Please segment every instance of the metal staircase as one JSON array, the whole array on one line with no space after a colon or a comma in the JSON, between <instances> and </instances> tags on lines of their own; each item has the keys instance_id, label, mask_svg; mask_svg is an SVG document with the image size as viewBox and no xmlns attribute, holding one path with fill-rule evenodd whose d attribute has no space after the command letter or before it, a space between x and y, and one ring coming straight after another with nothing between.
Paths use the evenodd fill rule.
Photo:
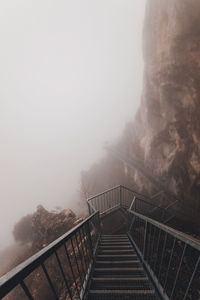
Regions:
<instances>
[{"instance_id":1,"label":"metal staircase","mask_svg":"<svg viewBox=\"0 0 200 300\"><path fill-rule=\"evenodd\" d=\"M153 286L136 252L127 235L123 234L124 235L102 235L100 241L92 275L89 287L88 296L88 300L97 299L122 299L153 300L160 299L156 294L155 288Z\"/></svg>"},{"instance_id":2,"label":"metal staircase","mask_svg":"<svg viewBox=\"0 0 200 300\"><path fill-rule=\"evenodd\" d=\"M147 198L121 185L88 199L88 207L90 216L71 230L0 278L0 299L11 300L49 300L53 299L62 300L122 299L149 300L159 299L164 300L200 300L200 242L192 237L163 224L170 216L172 207L168 206L164 208L151 203Z\"/></svg>"}]
</instances>

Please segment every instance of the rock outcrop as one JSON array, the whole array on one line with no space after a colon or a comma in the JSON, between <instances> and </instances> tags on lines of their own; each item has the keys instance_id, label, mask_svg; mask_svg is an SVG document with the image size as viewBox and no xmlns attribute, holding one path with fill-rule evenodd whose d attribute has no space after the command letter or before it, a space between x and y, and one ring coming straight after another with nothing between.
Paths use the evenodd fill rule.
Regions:
<instances>
[{"instance_id":1,"label":"rock outcrop","mask_svg":"<svg viewBox=\"0 0 200 300\"><path fill-rule=\"evenodd\" d=\"M0 253L0 259L6 259L6 263L1 266L0 275L3 275L22 262L58 238L83 220L82 218L77 218L73 211L69 209L66 209L59 212L50 212L40 205L35 212L22 218L15 226L13 233L17 243ZM27 277L27 283L35 299L52 299L51 289L49 289L48 283L45 279L42 269L39 267ZM65 300L65 286L61 279L60 272L55 257L52 256L46 260L46 266L50 275L53 280L61 299ZM8 300L25 300L26 297L22 289L17 288L5 298ZM63 262L66 260L66 255L63 248L58 250L59 255ZM70 270L68 270L69 274Z\"/></svg>"},{"instance_id":2,"label":"rock outcrop","mask_svg":"<svg viewBox=\"0 0 200 300\"><path fill-rule=\"evenodd\" d=\"M141 106L139 112L142 129L142 133L140 137L140 145L144 153L144 162L152 171L154 175L162 180L169 189L183 200L185 205L193 208L193 211L200 212L200 203L199 199L200 191L200 95L199 91L200 85L200 21L199 16L200 2L195 0L159 1L151 0L147 2L146 16L144 28L144 58L145 62L144 83L144 87Z\"/></svg>"},{"instance_id":3,"label":"rock outcrop","mask_svg":"<svg viewBox=\"0 0 200 300\"><path fill-rule=\"evenodd\" d=\"M42 249L57 238L65 233L77 224L83 219L77 218L73 211L69 209L66 209L59 212L50 212L45 209L41 204L37 208L36 212L31 215L28 215L22 218L15 226L13 233L15 238L17 242L19 242L23 244L28 243L30 244L34 251Z\"/></svg>"},{"instance_id":4,"label":"rock outcrop","mask_svg":"<svg viewBox=\"0 0 200 300\"><path fill-rule=\"evenodd\" d=\"M140 107L134 121L127 125L123 135L115 147L126 154L127 159L138 157L144 167L150 171L154 178L158 178L164 186L181 200L185 211L190 211L190 218L199 222L200 208L200 20L199 16L200 2L195 0L158 0L147 0L143 38L143 49L145 65L143 91ZM125 183L132 187L136 186L138 190L151 194L156 191L152 185L137 169L131 170L121 165L121 174L114 183L121 184ZM110 178L110 186L113 185L111 172L107 167L106 160L110 161L109 155L96 166L96 182L99 182L99 172ZM94 181L94 166L87 172L87 177ZM116 173L113 167L112 177L116 178ZM93 189L92 194L100 190L99 185L97 190Z\"/></svg>"}]
</instances>

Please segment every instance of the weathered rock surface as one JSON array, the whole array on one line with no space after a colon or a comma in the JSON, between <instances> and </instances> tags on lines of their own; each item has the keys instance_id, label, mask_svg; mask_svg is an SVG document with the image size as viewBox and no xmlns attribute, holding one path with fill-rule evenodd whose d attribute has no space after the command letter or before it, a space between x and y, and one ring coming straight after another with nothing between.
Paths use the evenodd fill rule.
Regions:
<instances>
[{"instance_id":1,"label":"weathered rock surface","mask_svg":"<svg viewBox=\"0 0 200 300\"><path fill-rule=\"evenodd\" d=\"M36 212L31 215L28 215L22 218L15 226L13 233L16 241L23 243L27 243L31 244L32 248L35 250L39 250L46 246L57 238L65 233L79 222L83 219L81 219L76 217L76 216L72 210L68 209L63 210L59 212L50 212L45 209L41 204L37 208Z\"/></svg>"},{"instance_id":2,"label":"weathered rock surface","mask_svg":"<svg viewBox=\"0 0 200 300\"><path fill-rule=\"evenodd\" d=\"M186 205L191 206L196 212L200 212L200 203L199 199L200 191L200 98L199 90L200 86L200 20L199 16L200 6L200 2L195 0L159 1L149 0L147 4L146 16L144 28L144 58L145 62L144 87L141 106L139 112L141 121L142 131L140 138L140 145L143 150L145 163L152 171L155 176L162 179L168 187L184 201Z\"/></svg>"},{"instance_id":3,"label":"weathered rock surface","mask_svg":"<svg viewBox=\"0 0 200 300\"><path fill-rule=\"evenodd\" d=\"M77 218L73 211L69 209L63 210L59 212L49 212L41 205L37 207L36 212L31 215L28 215L24 217L16 224L13 232L15 238L18 243L1 252L0 255L0 260L6 260L5 264L1 264L0 272L0 276L6 273L19 264L52 242L82 221L82 218ZM35 299L53 299L48 283L44 278L44 274L41 268L37 268L27 279L27 283ZM54 282L59 294L63 294L64 295L58 299L66 299L65 295L66 289L60 275L60 273L55 256L52 256L45 261L46 266L50 275ZM24 292L19 287L5 298L11 300L26 299ZM62 246L58 251L59 256L62 261L66 261L66 255Z\"/></svg>"},{"instance_id":4,"label":"weathered rock surface","mask_svg":"<svg viewBox=\"0 0 200 300\"><path fill-rule=\"evenodd\" d=\"M190 218L199 222L200 210L200 20L199 16L200 2L195 0L148 0L147 3L143 37L143 49L145 66L144 75L143 93L139 110L133 122L127 125L123 135L115 147L126 154L126 158L138 157L144 166L150 170L151 174L173 193L181 199L185 212L191 209ZM123 165L119 166L119 162L113 160L109 154L104 160L84 174L86 179L91 181L90 186L94 187L92 193L98 192L115 184L125 184L131 187L135 187L141 191L151 194L156 191L151 183L136 170L129 170ZM105 184L99 177L103 175L105 179L110 177L109 184ZM116 170L121 171L120 175L116 176ZM112 166L112 171L108 168ZM98 182L102 182L101 187Z\"/></svg>"}]
</instances>

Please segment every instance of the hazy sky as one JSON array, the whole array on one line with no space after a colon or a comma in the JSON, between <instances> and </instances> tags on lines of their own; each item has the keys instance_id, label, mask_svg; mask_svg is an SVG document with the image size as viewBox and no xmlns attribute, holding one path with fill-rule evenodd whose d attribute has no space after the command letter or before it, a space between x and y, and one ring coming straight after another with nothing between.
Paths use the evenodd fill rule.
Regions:
<instances>
[{"instance_id":1,"label":"hazy sky","mask_svg":"<svg viewBox=\"0 0 200 300\"><path fill-rule=\"evenodd\" d=\"M142 29L144 16L145 0L0 0L0 7L0 190L0 242L10 240L13 225L21 216L33 211L39 203L48 208L52 208L57 205L70 206L70 200L73 194L78 188L80 171L87 168L102 156L103 151L102 147L105 141L111 141L121 134L127 120L132 120L139 104L141 92L143 64L142 57Z\"/></svg>"}]
</instances>

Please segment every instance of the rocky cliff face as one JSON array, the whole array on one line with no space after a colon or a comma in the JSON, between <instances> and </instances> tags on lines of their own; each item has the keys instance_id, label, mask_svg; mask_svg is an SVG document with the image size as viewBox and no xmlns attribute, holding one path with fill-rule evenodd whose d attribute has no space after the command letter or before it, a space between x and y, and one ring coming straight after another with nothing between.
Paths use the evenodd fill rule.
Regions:
<instances>
[{"instance_id":1,"label":"rocky cliff face","mask_svg":"<svg viewBox=\"0 0 200 300\"><path fill-rule=\"evenodd\" d=\"M148 0L147 3L143 37L143 49L145 66L143 92L140 108L135 119L132 124L128 124L117 146L130 157L138 156L145 167L149 169L154 177L159 179L168 189L182 199L185 209L191 206L197 220L199 219L200 209L200 97L200 20L199 16L200 2L195 0ZM126 183L130 186L135 186L141 191L153 193L153 186L136 170L130 171L123 167L117 184ZM96 168L101 173L109 173L106 164L102 172L102 162ZM94 173L91 178L94 182ZM112 171L115 178L116 172ZM105 159L110 161L109 156ZM192 213L191 218L195 217Z\"/></svg>"},{"instance_id":2,"label":"rocky cliff face","mask_svg":"<svg viewBox=\"0 0 200 300\"><path fill-rule=\"evenodd\" d=\"M143 130L140 141L140 145L144 152L144 156L145 164L149 166L156 177L161 177L167 186L187 203L190 198L190 205L196 209L200 209L200 203L199 199L200 191L200 92L200 20L198 12L200 11L200 2L195 0L159 1L152 0L147 2L146 16L144 28L144 58L145 62L144 87L142 102L139 113Z\"/></svg>"}]
</instances>

